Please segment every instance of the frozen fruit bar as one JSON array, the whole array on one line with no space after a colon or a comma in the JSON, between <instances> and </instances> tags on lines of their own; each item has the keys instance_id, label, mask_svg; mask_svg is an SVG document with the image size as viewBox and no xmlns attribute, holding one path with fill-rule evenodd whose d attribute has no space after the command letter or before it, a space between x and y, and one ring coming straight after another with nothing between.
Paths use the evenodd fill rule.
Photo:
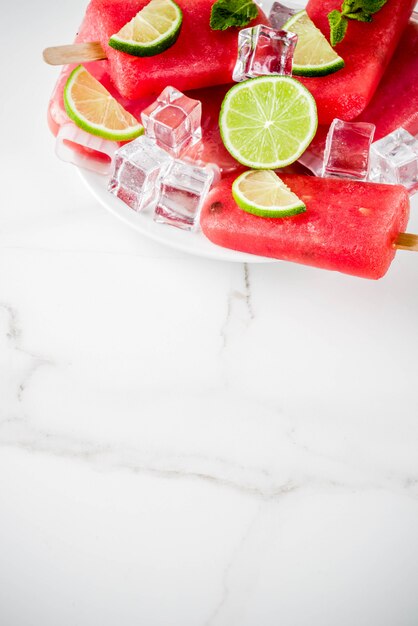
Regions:
<instances>
[{"instance_id":1,"label":"frozen fruit bar","mask_svg":"<svg viewBox=\"0 0 418 626\"><path fill-rule=\"evenodd\" d=\"M221 246L248 253L290 261L367 278L378 279L386 273L395 254L393 243L400 232L404 231L409 217L409 196L403 187L333 179L324 179L306 176L282 174L281 178L306 204L306 212L293 217L279 219L258 217L241 210L232 198L231 191L234 176L227 177L211 191L205 203L201 217L201 226L204 233L212 242Z\"/></svg>"},{"instance_id":2,"label":"frozen fruit bar","mask_svg":"<svg viewBox=\"0 0 418 626\"><path fill-rule=\"evenodd\" d=\"M348 121L357 117L365 108L370 101L389 62L412 13L416 0L388 0L381 10L374 14L372 22L367 23L349 19L346 37L335 49L345 62L345 67L335 73L324 77L300 78L301 82L308 88L316 99L320 124L330 124L335 117ZM317 27L328 37L329 27L327 16L330 11L341 9L341 0L309 0L306 10Z\"/></svg>"},{"instance_id":3,"label":"frozen fruit bar","mask_svg":"<svg viewBox=\"0 0 418 626\"><path fill-rule=\"evenodd\" d=\"M215 162L225 174L242 169L240 165L229 153L224 146L220 136L218 122L220 107L229 86L225 84L214 87L209 87L194 90L186 95L202 101L202 122L203 140L194 146L186 156L203 163ZM131 100L127 98L122 97L112 82L108 72L110 66L108 61L98 61L85 64L86 69L96 77L124 107L139 120L142 111L155 100L155 95L149 94ZM71 65L63 68L50 100L48 110L48 125L55 136L58 132L60 127L70 122L64 106L63 97L64 86L75 65ZM90 4L75 41L79 43L93 41L98 38L98 24L91 17L93 9ZM126 57L128 61L149 63L152 59L137 59L108 48L117 56ZM236 58L237 36L237 29L232 29L235 33L235 38L232 67ZM171 76L175 78L176 74L176 62L171 60ZM159 64L159 59L168 54L170 50L153 58L155 66ZM146 1L133 3L136 7L145 5ZM162 88L167 86L165 80L160 76ZM209 37L213 35L218 36L215 31L210 31ZM112 7L118 2L106 2ZM194 4L204 4L199 0ZM227 82L231 80L232 70ZM260 19L265 20L264 16L260 15Z\"/></svg>"},{"instance_id":4,"label":"frozen fruit bar","mask_svg":"<svg viewBox=\"0 0 418 626\"><path fill-rule=\"evenodd\" d=\"M402 127L414 135L418 133L418 20L411 20L402 34L402 38L371 102L359 117L359 121L373 122L376 126L375 140L380 139L398 128Z\"/></svg>"},{"instance_id":5,"label":"frozen fruit bar","mask_svg":"<svg viewBox=\"0 0 418 626\"><path fill-rule=\"evenodd\" d=\"M374 140L378 140L399 128L404 128L413 135L418 134L418 22L414 19L409 22L402 35L401 40L370 103L356 120L375 124L376 128ZM318 127L316 135L308 149L302 156L300 161L317 175L321 175L325 143L328 131L328 126L323 125Z\"/></svg>"},{"instance_id":6,"label":"frozen fruit bar","mask_svg":"<svg viewBox=\"0 0 418 626\"><path fill-rule=\"evenodd\" d=\"M148 94L159 95L168 84L182 91L231 82L237 54L237 29L232 27L225 31L211 30L210 25L210 17L213 0L178 0L177 3L183 11L183 21L178 41L166 51L151 57L138 58L116 50L108 45L109 37L116 33L128 22L147 4L150 0L91 0L86 12L85 20L91 30L93 39L101 42L108 58L109 72L116 87L121 95L132 100ZM260 10L259 17L249 24L253 25L260 23L268 24L268 20Z\"/></svg>"}]
</instances>

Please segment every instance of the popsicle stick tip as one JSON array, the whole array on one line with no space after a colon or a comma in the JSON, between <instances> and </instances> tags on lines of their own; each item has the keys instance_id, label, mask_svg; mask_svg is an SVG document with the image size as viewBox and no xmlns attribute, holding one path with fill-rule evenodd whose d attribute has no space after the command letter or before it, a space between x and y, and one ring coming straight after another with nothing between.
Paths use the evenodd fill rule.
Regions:
<instances>
[{"instance_id":1,"label":"popsicle stick tip","mask_svg":"<svg viewBox=\"0 0 418 626\"><path fill-rule=\"evenodd\" d=\"M67 45L50 47L43 50L43 58L46 63L50 65L64 65L74 63L82 63L107 59L106 54L101 45L100 42L88 42L86 43L79 43Z\"/></svg>"},{"instance_id":2,"label":"popsicle stick tip","mask_svg":"<svg viewBox=\"0 0 418 626\"><path fill-rule=\"evenodd\" d=\"M393 246L397 249L412 251L418 251L418 235L409 233L400 233L396 239Z\"/></svg>"},{"instance_id":3,"label":"popsicle stick tip","mask_svg":"<svg viewBox=\"0 0 418 626\"><path fill-rule=\"evenodd\" d=\"M51 61L51 48L47 48L45 49L44 49L42 54L44 62L48 64L53 65L53 64Z\"/></svg>"}]
</instances>

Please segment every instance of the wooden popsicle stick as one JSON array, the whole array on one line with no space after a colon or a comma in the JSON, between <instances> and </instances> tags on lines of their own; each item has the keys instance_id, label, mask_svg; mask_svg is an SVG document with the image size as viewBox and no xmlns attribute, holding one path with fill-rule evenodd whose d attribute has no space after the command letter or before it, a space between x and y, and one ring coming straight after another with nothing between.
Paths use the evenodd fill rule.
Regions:
<instances>
[{"instance_id":1,"label":"wooden popsicle stick","mask_svg":"<svg viewBox=\"0 0 418 626\"><path fill-rule=\"evenodd\" d=\"M418 252L418 235L407 233L400 233L396 239L394 243L394 247L401 250L416 251Z\"/></svg>"},{"instance_id":2,"label":"wooden popsicle stick","mask_svg":"<svg viewBox=\"0 0 418 626\"><path fill-rule=\"evenodd\" d=\"M100 42L90 42L86 43L79 43L68 45L58 46L46 48L43 52L43 57L45 62L51 65L64 65L72 63L81 63L107 59L106 54L101 45Z\"/></svg>"}]
</instances>

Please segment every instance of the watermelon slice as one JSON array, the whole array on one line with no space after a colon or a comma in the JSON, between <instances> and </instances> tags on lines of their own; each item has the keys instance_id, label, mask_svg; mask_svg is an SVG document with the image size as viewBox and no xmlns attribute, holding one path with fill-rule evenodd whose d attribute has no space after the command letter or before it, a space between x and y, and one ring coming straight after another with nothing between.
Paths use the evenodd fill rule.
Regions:
<instances>
[{"instance_id":1,"label":"watermelon slice","mask_svg":"<svg viewBox=\"0 0 418 626\"><path fill-rule=\"evenodd\" d=\"M306 212L293 217L283 218L263 218L245 212L238 207L232 197L231 189L235 176L227 176L210 193L204 205L201 217L201 227L204 234L215 244L243 252L295 262L366 278L378 279L386 273L395 255L393 243L399 233L404 231L409 217L409 196L404 187L369 183L338 179L325 179L301 175L281 174L282 181L306 204Z\"/></svg>"}]
</instances>

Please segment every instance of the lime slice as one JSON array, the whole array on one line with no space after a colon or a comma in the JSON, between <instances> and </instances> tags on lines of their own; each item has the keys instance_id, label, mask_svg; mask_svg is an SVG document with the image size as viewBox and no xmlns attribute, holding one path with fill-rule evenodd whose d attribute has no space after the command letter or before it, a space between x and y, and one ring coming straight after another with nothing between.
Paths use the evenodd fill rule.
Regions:
<instances>
[{"instance_id":1,"label":"lime slice","mask_svg":"<svg viewBox=\"0 0 418 626\"><path fill-rule=\"evenodd\" d=\"M335 51L322 33L314 24L304 9L291 17L282 28L297 34L298 38L293 60L293 75L308 76L308 77L323 76L335 72L344 67L344 61Z\"/></svg>"},{"instance_id":2,"label":"lime slice","mask_svg":"<svg viewBox=\"0 0 418 626\"><path fill-rule=\"evenodd\" d=\"M283 182L276 173L270 170L256 171L258 170L252 170L244 173L235 180L232 186L232 194L237 205L245 211L261 217L268 217L277 218L293 216L306 211L306 206Z\"/></svg>"},{"instance_id":3,"label":"lime slice","mask_svg":"<svg viewBox=\"0 0 418 626\"><path fill-rule=\"evenodd\" d=\"M124 109L110 93L82 66L77 66L70 75L64 88L64 103L68 116L82 129L94 135L116 141L128 141L140 135L144 132L143 126L128 112Z\"/></svg>"},{"instance_id":4,"label":"lime slice","mask_svg":"<svg viewBox=\"0 0 418 626\"><path fill-rule=\"evenodd\" d=\"M164 51L174 44L179 36L183 17L180 7L171 0L151 0L141 11L116 34L109 39L109 46L132 55L142 57L153 56Z\"/></svg>"},{"instance_id":5,"label":"lime slice","mask_svg":"<svg viewBox=\"0 0 418 626\"><path fill-rule=\"evenodd\" d=\"M276 169L290 164L297 160L306 149L314 137L317 126L317 112L314 98L300 82L288 76L269 75L245 81L234 86L227 93L221 108L219 123L222 139L226 148L237 161L254 169Z\"/></svg>"}]
</instances>

